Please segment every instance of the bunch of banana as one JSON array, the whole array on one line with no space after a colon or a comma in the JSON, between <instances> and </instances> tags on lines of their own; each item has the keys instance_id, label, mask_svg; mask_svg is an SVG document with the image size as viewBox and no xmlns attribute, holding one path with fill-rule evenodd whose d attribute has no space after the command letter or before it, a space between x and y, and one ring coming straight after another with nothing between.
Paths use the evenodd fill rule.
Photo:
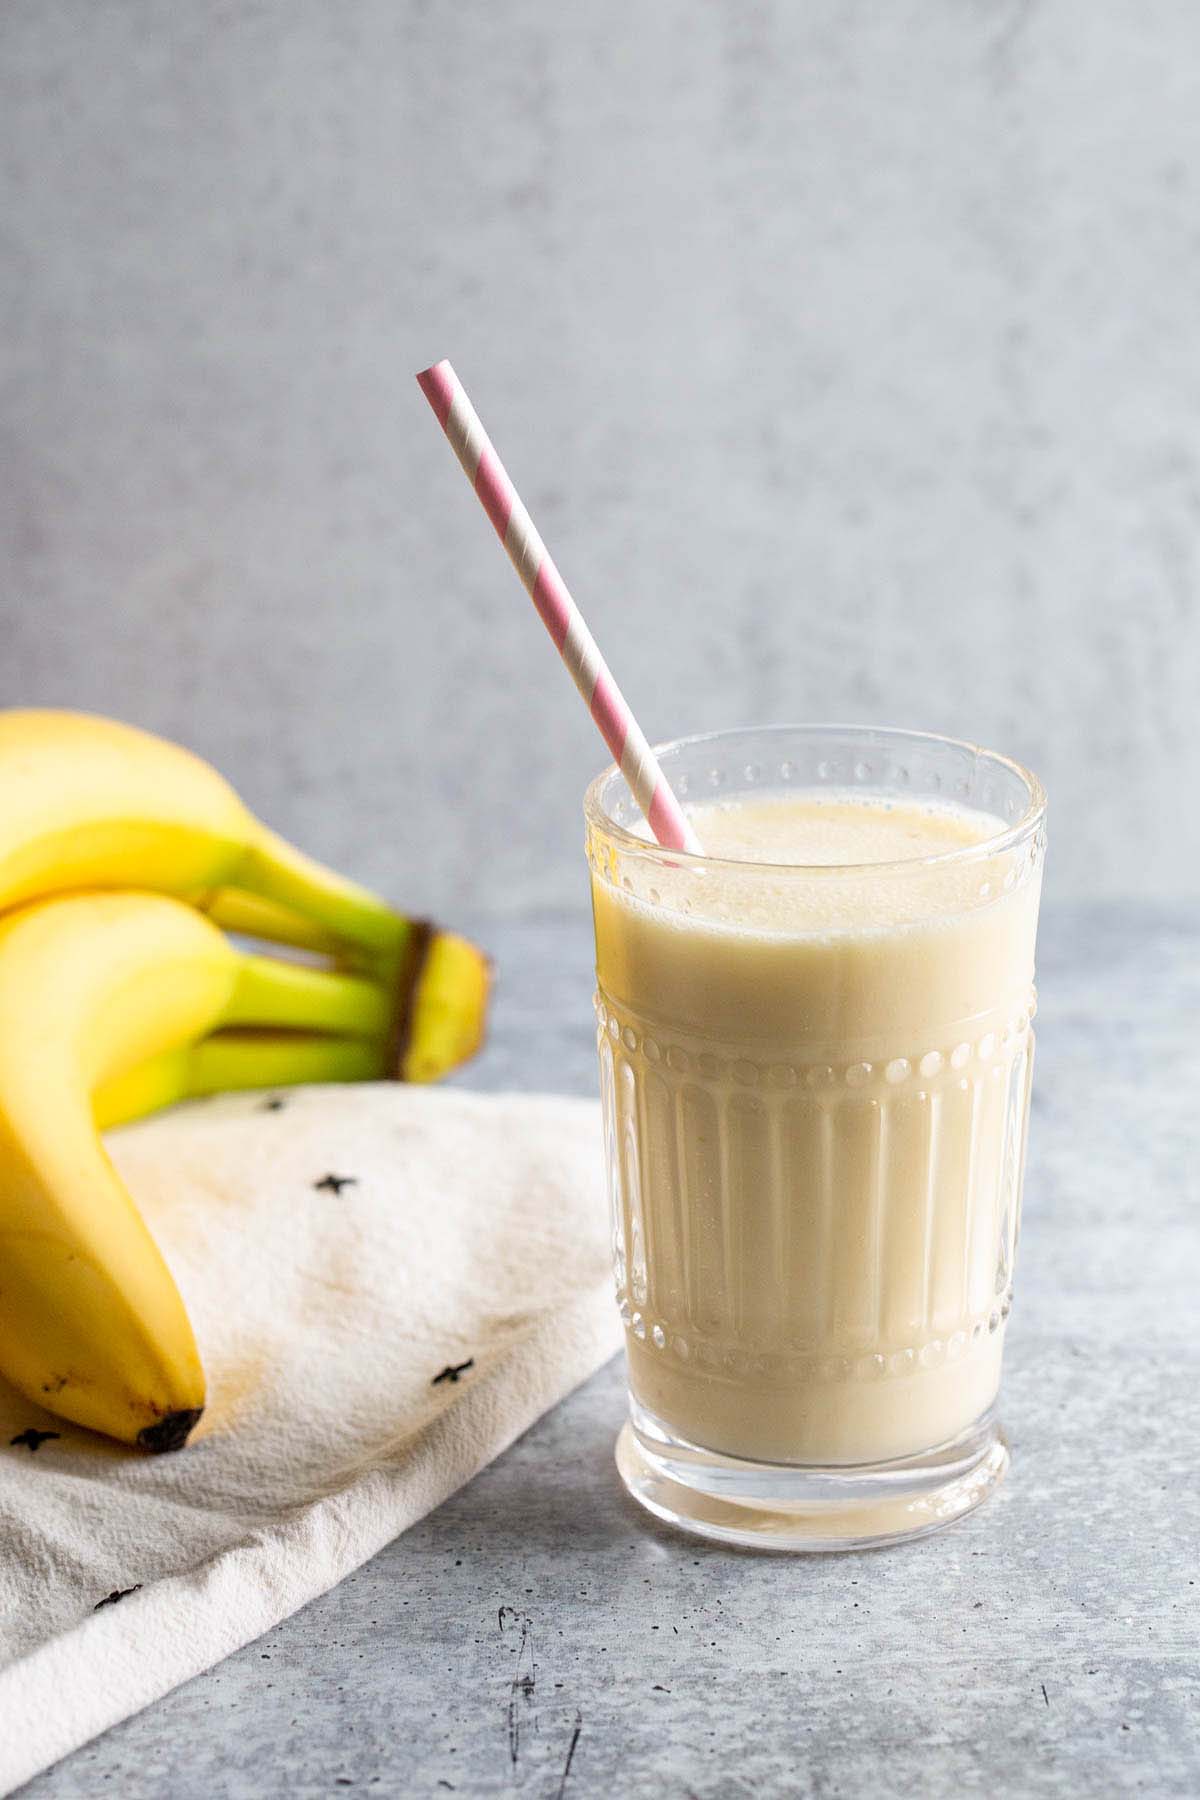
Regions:
<instances>
[{"instance_id":1,"label":"bunch of banana","mask_svg":"<svg viewBox=\"0 0 1200 1800\"><path fill-rule=\"evenodd\" d=\"M374 895L306 858L258 822L214 769L176 746L117 722L66 712L0 711L0 1370L25 1395L69 1419L154 1451L180 1448L203 1411L204 1380L190 1324L171 1274L99 1141L99 1131L189 1096L228 1088L381 1078L433 1080L473 1054L482 1038L489 983L488 961L466 941L399 914ZM226 931L316 954L321 966L237 947Z\"/></svg>"}]
</instances>

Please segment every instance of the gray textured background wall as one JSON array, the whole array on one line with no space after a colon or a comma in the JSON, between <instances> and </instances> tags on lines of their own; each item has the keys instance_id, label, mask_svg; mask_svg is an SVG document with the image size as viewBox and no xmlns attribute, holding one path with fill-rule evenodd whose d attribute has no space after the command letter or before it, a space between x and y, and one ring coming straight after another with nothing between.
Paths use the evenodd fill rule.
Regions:
<instances>
[{"instance_id":1,"label":"gray textured background wall","mask_svg":"<svg viewBox=\"0 0 1200 1800\"><path fill-rule=\"evenodd\" d=\"M280 829L401 898L451 913L580 897L578 797L601 749L411 379L438 355L453 357L651 736L762 718L859 717L970 734L1031 760L1051 788L1058 893L1200 893L1200 28L1194 0L757 0L611 0L579 8L544 0L199 1L9 0L0 19L2 699L99 707L181 737L215 759Z\"/></svg>"}]
</instances>

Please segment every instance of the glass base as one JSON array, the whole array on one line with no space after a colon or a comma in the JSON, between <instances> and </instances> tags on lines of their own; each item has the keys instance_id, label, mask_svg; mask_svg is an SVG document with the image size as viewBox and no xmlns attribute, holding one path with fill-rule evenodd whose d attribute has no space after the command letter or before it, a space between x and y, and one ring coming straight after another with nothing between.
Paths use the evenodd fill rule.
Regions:
<instances>
[{"instance_id":1,"label":"glass base","mask_svg":"<svg viewBox=\"0 0 1200 1800\"><path fill-rule=\"evenodd\" d=\"M832 1552L881 1546L923 1536L958 1519L981 1504L1003 1479L1010 1460L1007 1444L991 1409L956 1439L914 1456L884 1463L835 1468L763 1464L727 1457L677 1439L631 1397L631 1416L616 1439L616 1463L624 1485L636 1501L661 1520L704 1538L734 1545L780 1551Z\"/></svg>"}]
</instances>

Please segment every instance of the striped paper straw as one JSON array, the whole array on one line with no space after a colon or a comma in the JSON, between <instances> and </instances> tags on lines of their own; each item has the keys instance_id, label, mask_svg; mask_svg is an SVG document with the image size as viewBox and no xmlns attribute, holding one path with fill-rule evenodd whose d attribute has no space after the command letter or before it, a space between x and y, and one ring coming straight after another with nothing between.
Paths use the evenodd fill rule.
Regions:
<instances>
[{"instance_id":1,"label":"striped paper straw","mask_svg":"<svg viewBox=\"0 0 1200 1800\"><path fill-rule=\"evenodd\" d=\"M582 616L508 476L450 363L443 360L416 376L421 387L610 750L657 841L665 847L702 854L702 849L644 736L620 692Z\"/></svg>"}]
</instances>

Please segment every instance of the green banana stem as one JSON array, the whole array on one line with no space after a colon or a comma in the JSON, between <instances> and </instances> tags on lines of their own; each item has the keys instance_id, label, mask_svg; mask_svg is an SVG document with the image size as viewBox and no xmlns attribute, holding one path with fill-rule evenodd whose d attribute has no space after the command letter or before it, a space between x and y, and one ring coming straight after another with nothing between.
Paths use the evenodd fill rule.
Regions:
<instances>
[{"instance_id":1,"label":"green banana stem","mask_svg":"<svg viewBox=\"0 0 1200 1800\"><path fill-rule=\"evenodd\" d=\"M393 1028L396 998L388 987L359 976L319 970L267 956L247 955L241 957L237 985L221 1022L227 1026L267 1026L383 1040Z\"/></svg>"},{"instance_id":2,"label":"green banana stem","mask_svg":"<svg viewBox=\"0 0 1200 1800\"><path fill-rule=\"evenodd\" d=\"M234 885L273 902L321 927L341 943L358 947L390 962L398 962L403 955L409 931L409 921L368 890L344 878L300 852L267 827L260 827L260 835L249 848Z\"/></svg>"},{"instance_id":3,"label":"green banana stem","mask_svg":"<svg viewBox=\"0 0 1200 1800\"><path fill-rule=\"evenodd\" d=\"M308 1037L292 1032L237 1030L220 1032L198 1042L168 1051L102 1085L93 1098L93 1113L98 1129L108 1129L146 1116L185 1099L225 1091L279 1088L312 1083L353 1082L385 1078L391 1073L387 1043L331 1037Z\"/></svg>"},{"instance_id":4,"label":"green banana stem","mask_svg":"<svg viewBox=\"0 0 1200 1800\"><path fill-rule=\"evenodd\" d=\"M240 1089L381 1079L388 1075L388 1045L383 1041L328 1037L308 1038L291 1032L238 1031L215 1034L192 1047L189 1091L197 1095Z\"/></svg>"},{"instance_id":5,"label":"green banana stem","mask_svg":"<svg viewBox=\"0 0 1200 1800\"><path fill-rule=\"evenodd\" d=\"M200 907L214 923L229 933L246 938L287 945L342 962L369 966L372 960L369 954L336 938L327 930L304 916L260 895L224 887L205 894L197 900Z\"/></svg>"}]
</instances>

